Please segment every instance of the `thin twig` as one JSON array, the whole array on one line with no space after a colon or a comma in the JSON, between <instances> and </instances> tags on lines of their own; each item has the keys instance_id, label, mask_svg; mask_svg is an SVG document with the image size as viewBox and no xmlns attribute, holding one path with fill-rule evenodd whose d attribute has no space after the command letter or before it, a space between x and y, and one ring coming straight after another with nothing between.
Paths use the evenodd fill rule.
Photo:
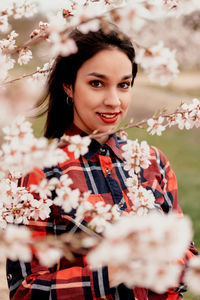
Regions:
<instances>
[{"instance_id":1,"label":"thin twig","mask_svg":"<svg viewBox=\"0 0 200 300\"><path fill-rule=\"evenodd\" d=\"M41 74L49 72L53 69L51 68L50 68L46 70L35 71L31 73L23 75L23 76L7 81L3 82L0 86L5 86L3 85L11 84L17 81L21 80L25 78L30 77L38 73L38 74L41 73Z\"/></svg>"}]
</instances>

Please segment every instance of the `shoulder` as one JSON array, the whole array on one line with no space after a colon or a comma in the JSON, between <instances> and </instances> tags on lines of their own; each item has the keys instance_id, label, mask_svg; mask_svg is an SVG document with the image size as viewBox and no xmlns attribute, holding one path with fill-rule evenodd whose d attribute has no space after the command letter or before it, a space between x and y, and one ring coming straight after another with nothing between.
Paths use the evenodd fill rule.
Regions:
<instances>
[{"instance_id":1,"label":"shoulder","mask_svg":"<svg viewBox=\"0 0 200 300\"><path fill-rule=\"evenodd\" d=\"M154 146L150 146L150 158L151 164L156 165L157 165L160 171L163 170L167 170L171 169L170 163L168 159L164 153L158 148Z\"/></svg>"}]
</instances>

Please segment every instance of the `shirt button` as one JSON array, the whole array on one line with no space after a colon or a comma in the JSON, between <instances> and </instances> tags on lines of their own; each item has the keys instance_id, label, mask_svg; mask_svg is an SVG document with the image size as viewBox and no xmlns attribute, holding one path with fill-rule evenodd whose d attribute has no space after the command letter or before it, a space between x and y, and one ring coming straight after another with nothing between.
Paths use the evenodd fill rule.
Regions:
<instances>
[{"instance_id":1,"label":"shirt button","mask_svg":"<svg viewBox=\"0 0 200 300\"><path fill-rule=\"evenodd\" d=\"M12 274L8 274L7 276L7 280L11 280L12 278Z\"/></svg>"},{"instance_id":2,"label":"shirt button","mask_svg":"<svg viewBox=\"0 0 200 300\"><path fill-rule=\"evenodd\" d=\"M106 169L106 171L107 175L111 175L111 171L108 169Z\"/></svg>"},{"instance_id":3,"label":"shirt button","mask_svg":"<svg viewBox=\"0 0 200 300\"><path fill-rule=\"evenodd\" d=\"M100 151L103 155L104 154L106 153L106 149L102 147L101 146Z\"/></svg>"}]
</instances>

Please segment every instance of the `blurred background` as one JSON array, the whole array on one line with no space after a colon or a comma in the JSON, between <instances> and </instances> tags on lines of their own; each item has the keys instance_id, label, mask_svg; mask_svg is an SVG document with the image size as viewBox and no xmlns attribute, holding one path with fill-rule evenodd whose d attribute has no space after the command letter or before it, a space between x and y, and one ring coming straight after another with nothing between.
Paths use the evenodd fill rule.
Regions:
<instances>
[{"instance_id":1,"label":"blurred background","mask_svg":"<svg viewBox=\"0 0 200 300\"><path fill-rule=\"evenodd\" d=\"M171 113L182 102L189 102L194 98L200 98L200 12L195 12L185 17L177 18L170 18L164 21L160 20L159 25L154 22L150 22L139 32L135 35L135 40L145 46L156 44L159 40L163 40L165 45L172 49L177 49L176 54L180 67L180 74L171 84L165 87L151 83L141 69L135 81L133 91L132 102L126 118L127 123L133 117L135 122L150 117L157 111L165 107ZM177 177L179 189L179 201L184 213L190 217L193 223L194 235L194 240L197 248L200 249L200 220L199 216L200 210L200 129L184 130L182 131L175 128L168 129L161 137L148 135L144 129L135 129L128 130L129 138L133 139L146 140L148 143L156 146L162 150L168 158ZM20 34L17 40L19 44L28 39L31 32L38 27L39 21L46 22L46 17L43 10L35 17L30 19L14 20L11 22L14 30ZM21 75L33 72L38 66L42 67L45 62L48 62L48 51L45 43L42 45L37 46L33 49L34 58L29 64L20 68L13 70L10 75L12 79ZM0 268L0 300L8 300L8 294L5 277L4 263ZM33 125L36 136L42 136L45 119L45 116L39 119L31 120ZM195 300L200 299L200 296L195 296L190 293L186 293L184 299L191 300ZM0 35L0 40L4 37Z\"/></svg>"}]
</instances>

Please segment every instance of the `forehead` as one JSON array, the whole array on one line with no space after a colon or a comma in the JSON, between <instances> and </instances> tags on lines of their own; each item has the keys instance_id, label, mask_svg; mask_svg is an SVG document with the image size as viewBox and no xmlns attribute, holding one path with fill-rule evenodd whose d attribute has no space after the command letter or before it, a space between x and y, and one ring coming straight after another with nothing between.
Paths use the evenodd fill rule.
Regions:
<instances>
[{"instance_id":1,"label":"forehead","mask_svg":"<svg viewBox=\"0 0 200 300\"><path fill-rule=\"evenodd\" d=\"M102 50L86 61L83 64L80 68L78 72L79 75L83 75L83 76L88 74L94 72L105 75L108 77L120 77L120 78L124 76L132 73L132 64L130 60L127 55L123 52L119 50L114 48L115 49L108 49Z\"/></svg>"}]
</instances>

